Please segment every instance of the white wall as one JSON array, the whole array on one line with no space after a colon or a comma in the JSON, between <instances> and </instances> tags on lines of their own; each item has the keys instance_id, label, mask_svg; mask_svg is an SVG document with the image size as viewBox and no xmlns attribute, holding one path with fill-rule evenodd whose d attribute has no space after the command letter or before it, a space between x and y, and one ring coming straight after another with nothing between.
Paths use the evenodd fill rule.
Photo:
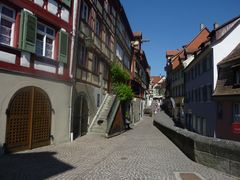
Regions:
<instances>
[{"instance_id":1,"label":"white wall","mask_svg":"<svg viewBox=\"0 0 240 180\"><path fill-rule=\"evenodd\" d=\"M217 44L213 45L213 56L214 62L213 66L214 70L214 80L213 78L214 84L214 88L215 90L217 80L218 78L217 64L222 60L228 55L229 55L234 48L240 43L240 25L238 25L230 34Z\"/></svg>"},{"instance_id":2,"label":"white wall","mask_svg":"<svg viewBox=\"0 0 240 180\"><path fill-rule=\"evenodd\" d=\"M53 111L52 114L52 118L51 133L54 137L53 143L59 143L69 141L69 104L70 86L61 83L45 80L34 78L8 74L4 73L0 73L0 85L1 83L0 90L0 146L5 142L6 124L7 117L5 113L11 99L18 90L24 87L31 86L39 87L45 91L48 95L50 99Z\"/></svg>"}]
</instances>

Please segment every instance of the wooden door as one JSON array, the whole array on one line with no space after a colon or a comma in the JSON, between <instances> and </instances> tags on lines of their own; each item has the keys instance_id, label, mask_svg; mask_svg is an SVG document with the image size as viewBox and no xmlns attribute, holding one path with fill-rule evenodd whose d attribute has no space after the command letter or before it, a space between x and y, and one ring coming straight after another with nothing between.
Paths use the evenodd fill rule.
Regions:
<instances>
[{"instance_id":1,"label":"wooden door","mask_svg":"<svg viewBox=\"0 0 240 180\"><path fill-rule=\"evenodd\" d=\"M80 114L81 130L81 136L85 135L86 133L87 135L88 127L88 106L86 98L84 96L80 96Z\"/></svg>"},{"instance_id":2,"label":"wooden door","mask_svg":"<svg viewBox=\"0 0 240 180\"><path fill-rule=\"evenodd\" d=\"M76 100L74 106L74 112L73 129L74 138L75 140L78 136L82 136L86 134L88 130L88 106L87 101L84 95L80 95Z\"/></svg>"},{"instance_id":3,"label":"wooden door","mask_svg":"<svg viewBox=\"0 0 240 180\"><path fill-rule=\"evenodd\" d=\"M36 89L35 87L34 92L34 94L33 99L34 97L33 106L32 125L32 147L30 148L34 148L42 146L49 145L50 143L51 122L51 106L49 102L48 97L41 89Z\"/></svg>"},{"instance_id":4,"label":"wooden door","mask_svg":"<svg viewBox=\"0 0 240 180\"><path fill-rule=\"evenodd\" d=\"M20 90L15 94L10 103L7 112L7 116L6 139L6 147L8 151L12 152L24 150L42 146L50 144L51 115L51 107L50 102L47 95L41 89L34 87L27 87Z\"/></svg>"}]
</instances>

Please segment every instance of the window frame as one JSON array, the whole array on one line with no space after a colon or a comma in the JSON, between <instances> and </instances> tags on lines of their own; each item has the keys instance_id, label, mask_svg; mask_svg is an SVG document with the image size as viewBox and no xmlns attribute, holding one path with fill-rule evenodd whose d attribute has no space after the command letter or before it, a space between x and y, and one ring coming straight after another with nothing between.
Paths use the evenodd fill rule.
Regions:
<instances>
[{"instance_id":1,"label":"window frame","mask_svg":"<svg viewBox=\"0 0 240 180\"><path fill-rule=\"evenodd\" d=\"M87 23L89 18L89 7L85 1L83 1L81 12L81 19ZM85 8L84 7L88 8L86 10L86 16L83 14L85 14L84 11L85 13Z\"/></svg>"},{"instance_id":2,"label":"window frame","mask_svg":"<svg viewBox=\"0 0 240 180\"><path fill-rule=\"evenodd\" d=\"M123 61L124 56L123 58L124 54L124 53L123 49L119 43L117 43L116 46L116 54L117 58L121 61Z\"/></svg>"},{"instance_id":3,"label":"window frame","mask_svg":"<svg viewBox=\"0 0 240 180\"><path fill-rule=\"evenodd\" d=\"M43 23L38 21L37 24L37 29L36 34L37 32L36 39L36 49L37 47L37 35L39 34L43 36L43 54L41 55L37 54L37 50L36 53L39 57L40 56L52 59L54 59L55 46L56 36L56 30L53 28ZM47 38L51 39L52 41L53 39L52 44L52 53L51 57L46 56L46 50ZM44 26L44 32L38 29L38 26L39 24L43 26ZM52 31L53 29L53 35L48 34L47 32L47 28L51 29Z\"/></svg>"},{"instance_id":4,"label":"window frame","mask_svg":"<svg viewBox=\"0 0 240 180\"><path fill-rule=\"evenodd\" d=\"M233 123L237 123L235 122L240 123L240 102L236 102L238 103L233 103L232 108L232 119ZM238 113L237 115L238 117L237 116L238 120L235 119L236 113ZM236 108L236 106L238 106L237 108L238 110L237 111L239 112L235 112Z\"/></svg>"},{"instance_id":5,"label":"window frame","mask_svg":"<svg viewBox=\"0 0 240 180\"><path fill-rule=\"evenodd\" d=\"M124 61L123 59L125 67L128 69L130 69L130 63L131 65L130 61L131 62L129 57L126 55L124 57Z\"/></svg>"},{"instance_id":6,"label":"window frame","mask_svg":"<svg viewBox=\"0 0 240 180\"><path fill-rule=\"evenodd\" d=\"M93 74L97 74L98 75L99 74L100 64L99 57L98 59L97 55L95 55L93 56L92 65L92 72Z\"/></svg>"},{"instance_id":7,"label":"window frame","mask_svg":"<svg viewBox=\"0 0 240 180\"><path fill-rule=\"evenodd\" d=\"M15 33L14 28L15 30L16 16L16 11L15 9L8 6L2 3L0 3L0 24L1 26L1 22L2 18L6 20L11 22L12 23L10 40L10 44L6 44L1 42L0 43L1 44L9 46L13 46L14 42ZM13 18L10 18L10 17L3 14L2 15L2 11L3 7L4 7L12 11L13 11Z\"/></svg>"},{"instance_id":8,"label":"window frame","mask_svg":"<svg viewBox=\"0 0 240 180\"><path fill-rule=\"evenodd\" d=\"M100 31L102 31L101 28L101 23L100 18L96 17L95 20L95 32L98 37L101 37L102 32Z\"/></svg>"},{"instance_id":9,"label":"window frame","mask_svg":"<svg viewBox=\"0 0 240 180\"><path fill-rule=\"evenodd\" d=\"M109 72L109 68L107 67L109 67L107 63L106 62L102 62L103 64L103 78L106 80L108 80Z\"/></svg>"},{"instance_id":10,"label":"window frame","mask_svg":"<svg viewBox=\"0 0 240 180\"><path fill-rule=\"evenodd\" d=\"M83 68L87 68L88 65L87 60L88 54L87 47L85 45L81 44L80 44L79 48L80 50L79 55L77 60L78 64L78 66Z\"/></svg>"}]
</instances>

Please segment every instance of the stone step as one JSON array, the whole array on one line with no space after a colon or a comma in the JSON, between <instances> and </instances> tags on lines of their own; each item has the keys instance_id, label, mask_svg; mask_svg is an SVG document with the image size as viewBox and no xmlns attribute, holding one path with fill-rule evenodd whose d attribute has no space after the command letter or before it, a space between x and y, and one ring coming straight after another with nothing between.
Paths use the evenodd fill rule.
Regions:
<instances>
[{"instance_id":1,"label":"stone step","mask_svg":"<svg viewBox=\"0 0 240 180\"><path fill-rule=\"evenodd\" d=\"M95 132L97 133L104 134L106 132L107 126L107 119L110 112L110 111L115 99L115 95L109 95L103 105L101 110L100 111L98 116L94 123L92 129L91 127L91 132ZM97 122L100 120L102 120L103 121L101 125L100 126Z\"/></svg>"}]
</instances>

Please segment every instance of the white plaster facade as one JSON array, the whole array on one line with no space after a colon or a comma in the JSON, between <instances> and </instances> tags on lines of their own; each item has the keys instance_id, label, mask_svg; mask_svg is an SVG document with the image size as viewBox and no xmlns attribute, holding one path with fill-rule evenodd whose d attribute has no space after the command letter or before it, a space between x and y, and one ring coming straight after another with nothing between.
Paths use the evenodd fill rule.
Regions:
<instances>
[{"instance_id":1,"label":"white plaster facade","mask_svg":"<svg viewBox=\"0 0 240 180\"><path fill-rule=\"evenodd\" d=\"M50 100L52 108L51 121L51 134L53 137L52 144L56 144L69 141L69 106L70 86L62 83L45 80L17 75L5 73L0 72L0 82L1 86L0 97L0 148L5 142L6 126L6 122L7 118L6 111L9 105L11 99L17 91L25 87L32 86L37 87L43 90L48 96Z\"/></svg>"}]
</instances>

